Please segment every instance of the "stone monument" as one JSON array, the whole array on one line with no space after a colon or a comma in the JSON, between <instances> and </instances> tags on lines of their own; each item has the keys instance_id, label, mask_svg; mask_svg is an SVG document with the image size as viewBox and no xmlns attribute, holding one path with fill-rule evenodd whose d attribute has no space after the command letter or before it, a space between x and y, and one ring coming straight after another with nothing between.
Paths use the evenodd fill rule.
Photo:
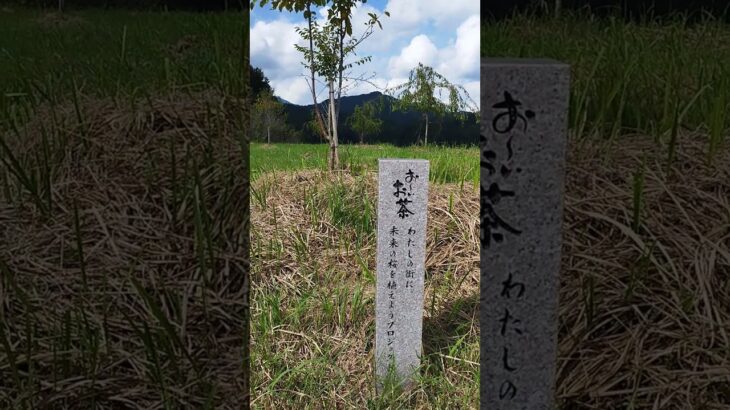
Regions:
<instances>
[{"instance_id":1,"label":"stone monument","mask_svg":"<svg viewBox=\"0 0 730 410\"><path fill-rule=\"evenodd\" d=\"M563 193L570 73L570 66L553 60L497 59L482 59L481 68L481 204L480 217L481 229L480 362L480 400L482 409L553 410L554 403L557 319Z\"/></svg>"},{"instance_id":2,"label":"stone monument","mask_svg":"<svg viewBox=\"0 0 730 410\"><path fill-rule=\"evenodd\" d=\"M422 334L425 252L429 173L429 162L425 160L405 159L380 159L379 164L379 184L377 223L376 327L375 350L377 390L381 392L384 379L389 375L396 378L408 387L412 383L414 372L419 368L422 345Z\"/></svg>"}]
</instances>

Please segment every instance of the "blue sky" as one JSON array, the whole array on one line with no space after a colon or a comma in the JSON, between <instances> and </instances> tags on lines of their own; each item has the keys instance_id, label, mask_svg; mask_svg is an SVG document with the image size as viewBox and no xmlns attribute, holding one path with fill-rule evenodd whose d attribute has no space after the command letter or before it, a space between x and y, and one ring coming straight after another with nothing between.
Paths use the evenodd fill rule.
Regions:
<instances>
[{"instance_id":1,"label":"blue sky","mask_svg":"<svg viewBox=\"0 0 730 410\"><path fill-rule=\"evenodd\" d=\"M372 60L364 66L353 68L348 76L369 78L369 82L348 82L345 95L354 95L386 89L405 82L411 69L415 68L420 62L432 67L450 81L464 86L475 104L479 105L479 0L370 0L356 8L353 14L353 30L355 35L362 33L368 12L379 14L383 30L378 29L357 49L358 57L371 56ZM312 103L301 55L294 47L294 43L304 44L295 31L295 26L304 26L305 22L302 14L274 11L268 5L264 8L254 8L251 13L251 63L265 72L275 90L275 94L291 102L304 105ZM325 86L321 83L317 86L318 102L326 97ZM383 14L384 10L390 11L390 18Z\"/></svg>"}]
</instances>

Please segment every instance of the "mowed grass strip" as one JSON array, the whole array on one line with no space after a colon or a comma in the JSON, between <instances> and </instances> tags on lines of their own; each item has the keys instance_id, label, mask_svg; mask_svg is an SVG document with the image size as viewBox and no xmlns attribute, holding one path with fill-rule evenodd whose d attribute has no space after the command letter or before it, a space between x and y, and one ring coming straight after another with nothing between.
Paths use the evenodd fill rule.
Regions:
<instances>
[{"instance_id":1,"label":"mowed grass strip","mask_svg":"<svg viewBox=\"0 0 730 410\"><path fill-rule=\"evenodd\" d=\"M479 137L475 135L475 146L469 147L417 146L399 147L385 144L369 145L341 144L339 153L341 162L350 172L358 174L367 171L377 170L377 160L381 158L409 158L426 159L430 161L430 181L436 183L470 184L477 187L479 180L479 150L476 144ZM327 169L327 153L329 148L327 144L271 144L251 143L251 170L253 179L264 173L278 170Z\"/></svg>"}]
</instances>

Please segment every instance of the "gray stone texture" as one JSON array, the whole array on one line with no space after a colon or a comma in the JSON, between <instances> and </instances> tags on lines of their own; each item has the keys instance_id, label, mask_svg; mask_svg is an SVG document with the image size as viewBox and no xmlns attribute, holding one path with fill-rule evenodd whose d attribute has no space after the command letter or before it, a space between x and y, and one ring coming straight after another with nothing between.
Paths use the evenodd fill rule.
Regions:
<instances>
[{"instance_id":1,"label":"gray stone texture","mask_svg":"<svg viewBox=\"0 0 730 410\"><path fill-rule=\"evenodd\" d=\"M380 159L379 164L379 192L378 196L376 304L376 326L375 349L377 389L382 390L382 380L388 374L389 363L394 363L395 376L407 385L412 381L413 372L419 366L422 346L422 332L426 225L427 217L429 162L425 160L405 159ZM396 203L402 199L413 202ZM409 176L409 171L413 171L413 176ZM395 188L396 180L400 185Z\"/></svg>"},{"instance_id":2,"label":"gray stone texture","mask_svg":"<svg viewBox=\"0 0 730 410\"><path fill-rule=\"evenodd\" d=\"M481 291L480 299L481 367L480 403L482 409L517 409L538 410L555 408L554 397L558 294L560 262L562 212L570 73L568 65L553 60L482 59L481 70ZM510 113L510 99L521 103Z\"/></svg>"}]
</instances>

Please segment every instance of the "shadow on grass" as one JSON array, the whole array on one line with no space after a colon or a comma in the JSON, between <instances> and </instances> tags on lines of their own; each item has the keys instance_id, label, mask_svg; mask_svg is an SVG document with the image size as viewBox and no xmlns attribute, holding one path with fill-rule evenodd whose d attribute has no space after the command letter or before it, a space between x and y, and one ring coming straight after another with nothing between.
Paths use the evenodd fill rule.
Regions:
<instances>
[{"instance_id":1,"label":"shadow on grass","mask_svg":"<svg viewBox=\"0 0 730 410\"><path fill-rule=\"evenodd\" d=\"M369 400L367 406L368 410L376 410L398 408L423 408L418 405L424 401L431 403L444 403L444 396L453 395L456 390L446 381L447 377L442 358L446 356L461 361L463 349L473 348L475 335L474 322L478 318L479 294L474 295L457 299L442 307L438 314L424 319L422 343L423 343L423 354L421 368L414 377L416 382L409 387L402 386L399 380L386 378L382 391ZM471 373L471 370L460 368L456 371ZM460 401L455 396L452 401ZM458 408L464 408L461 402ZM437 399L438 394L442 396Z\"/></svg>"},{"instance_id":2,"label":"shadow on grass","mask_svg":"<svg viewBox=\"0 0 730 410\"><path fill-rule=\"evenodd\" d=\"M457 299L442 308L436 316L425 318L423 328L423 339L422 337L424 356L427 357L441 353L445 355L453 356L454 351L458 350L471 328L475 325L474 320L478 321L479 303L479 295L475 294L470 296Z\"/></svg>"}]
</instances>

